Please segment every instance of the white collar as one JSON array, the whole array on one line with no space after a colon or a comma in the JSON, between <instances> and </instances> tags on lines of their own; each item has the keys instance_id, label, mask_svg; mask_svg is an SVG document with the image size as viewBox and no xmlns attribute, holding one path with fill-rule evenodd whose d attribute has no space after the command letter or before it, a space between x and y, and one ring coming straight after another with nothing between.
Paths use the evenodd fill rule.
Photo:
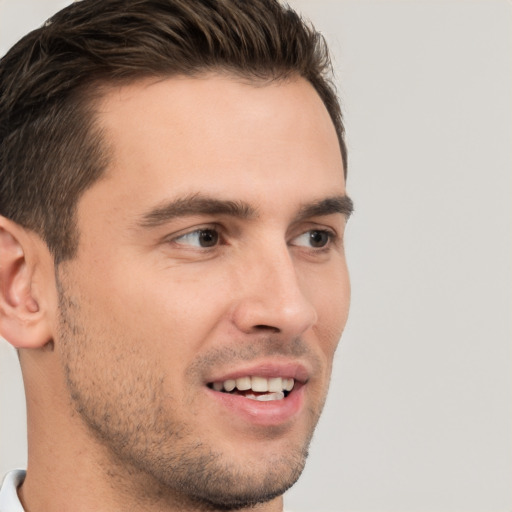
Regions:
<instances>
[{"instance_id":1,"label":"white collar","mask_svg":"<svg viewBox=\"0 0 512 512\"><path fill-rule=\"evenodd\" d=\"M21 504L17 493L17 489L24 479L26 474L25 470L15 470L8 473L7 474L4 479L0 491L0 512L25 512Z\"/></svg>"}]
</instances>

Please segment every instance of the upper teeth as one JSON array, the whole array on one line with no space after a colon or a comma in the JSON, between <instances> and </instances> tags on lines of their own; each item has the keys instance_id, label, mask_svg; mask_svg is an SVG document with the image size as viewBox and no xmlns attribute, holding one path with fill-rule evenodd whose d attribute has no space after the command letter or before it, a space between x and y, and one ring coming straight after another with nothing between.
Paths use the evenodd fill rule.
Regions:
<instances>
[{"instance_id":1,"label":"upper teeth","mask_svg":"<svg viewBox=\"0 0 512 512\"><path fill-rule=\"evenodd\" d=\"M255 392L276 392L291 391L294 386L294 378L283 378L279 377L273 378L267 378L255 376L247 376L234 379L229 379L222 382L213 382L213 389L217 391L224 391L231 392L236 388L241 391L251 390Z\"/></svg>"}]
</instances>

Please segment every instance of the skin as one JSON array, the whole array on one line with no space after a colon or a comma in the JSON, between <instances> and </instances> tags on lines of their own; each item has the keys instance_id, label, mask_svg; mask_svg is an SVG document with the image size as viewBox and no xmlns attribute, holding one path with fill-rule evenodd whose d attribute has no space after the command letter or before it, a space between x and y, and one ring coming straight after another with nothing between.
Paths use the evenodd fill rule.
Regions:
<instances>
[{"instance_id":1,"label":"skin","mask_svg":"<svg viewBox=\"0 0 512 512\"><path fill-rule=\"evenodd\" d=\"M76 257L59 265L55 275L47 248L36 236L3 219L0 226L1 243L19 244L25 279L18 278L21 308L39 329L17 336L5 321L4 337L26 341L21 357L28 402L29 460L27 478L19 493L27 512L74 510L211 510L246 507L259 501L254 510L281 511L283 492L298 479L327 392L333 356L347 319L350 289L343 245L346 214L339 206L326 208L326 199L345 197L343 166L335 131L324 105L310 84L301 78L268 84L247 83L230 76L211 76L142 81L108 91L98 108L98 117L111 157L105 176L84 193L76 208L80 242ZM300 405L290 414L248 413L226 405L206 385L234 371L272 371L286 367L301 368ZM177 203L193 207L179 215L168 205ZM311 232L320 237L321 247L311 243ZM219 209L212 199L233 206ZM207 230L208 248L199 230Z\"/></svg>"}]
</instances>

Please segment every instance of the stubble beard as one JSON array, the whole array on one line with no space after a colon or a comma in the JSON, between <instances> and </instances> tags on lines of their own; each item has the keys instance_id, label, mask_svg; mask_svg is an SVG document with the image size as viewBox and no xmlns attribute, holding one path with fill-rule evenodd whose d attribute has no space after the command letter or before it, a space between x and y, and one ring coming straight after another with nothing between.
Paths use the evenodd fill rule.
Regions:
<instances>
[{"instance_id":1,"label":"stubble beard","mask_svg":"<svg viewBox=\"0 0 512 512\"><path fill-rule=\"evenodd\" d=\"M204 443L187 423L172 415L174 399L164 387L165 376L155 374L155 368L133 357L127 356L128 363L138 360L136 368L119 364L117 368L99 368L94 364L102 361L102 354L90 355L100 347L112 347L112 340L107 335L100 344L89 331L81 315L79 303L68 294L58 282L60 317L59 333L63 366L72 406L94 440L102 447L108 461L105 471L112 480L112 485L132 493L134 499L140 502L163 502L183 510L237 510L272 500L281 495L297 481L304 467L311 438L323 405L309 411L312 427L301 445L290 443L289 450L271 458L265 465L266 471L252 472L251 461L239 468L211 444ZM105 351L105 360L109 361L109 354ZM123 360L122 351L116 354Z\"/></svg>"}]
</instances>

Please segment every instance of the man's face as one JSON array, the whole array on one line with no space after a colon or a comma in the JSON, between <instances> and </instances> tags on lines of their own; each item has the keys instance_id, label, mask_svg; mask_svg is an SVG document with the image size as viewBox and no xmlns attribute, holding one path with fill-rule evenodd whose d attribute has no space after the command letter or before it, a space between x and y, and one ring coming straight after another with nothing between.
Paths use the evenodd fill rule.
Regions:
<instances>
[{"instance_id":1,"label":"man's face","mask_svg":"<svg viewBox=\"0 0 512 512\"><path fill-rule=\"evenodd\" d=\"M112 157L105 176L86 191L78 204L77 217L80 241L77 257L59 266L60 318L57 340L74 408L119 470L146 477L170 494L218 505L239 506L276 497L296 481L303 467L307 448L326 396L333 355L346 321L349 303L349 283L343 247L345 192L342 161L335 131L325 107L311 85L302 79L269 84L248 84L229 77L211 76L198 79L181 78L147 81L110 91L99 107L99 121Z\"/></svg>"}]
</instances>

